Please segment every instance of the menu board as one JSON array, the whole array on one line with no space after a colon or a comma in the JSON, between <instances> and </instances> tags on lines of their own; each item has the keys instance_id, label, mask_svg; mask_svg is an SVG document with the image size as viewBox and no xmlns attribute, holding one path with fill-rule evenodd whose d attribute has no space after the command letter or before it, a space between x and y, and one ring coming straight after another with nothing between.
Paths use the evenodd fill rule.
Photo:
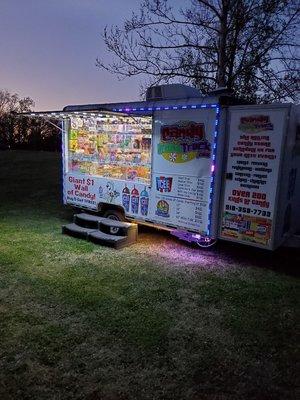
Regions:
<instances>
[{"instance_id":1,"label":"menu board","mask_svg":"<svg viewBox=\"0 0 300 400\"><path fill-rule=\"evenodd\" d=\"M154 195L154 201L150 203L153 205L151 213L155 216L155 220L166 223L166 224L193 230L199 230L201 226L207 227L208 223L208 204L206 194L209 190L210 180L205 178L192 177L186 176L169 176L157 175L154 176L155 186L151 188Z\"/></svg>"},{"instance_id":2,"label":"menu board","mask_svg":"<svg viewBox=\"0 0 300 400\"><path fill-rule=\"evenodd\" d=\"M232 110L230 114L230 124L228 154L221 232L221 237L247 243L251 242L266 247L270 247L276 197L281 151L283 138L285 115L284 109L251 108L246 110L240 109Z\"/></svg>"},{"instance_id":3,"label":"menu board","mask_svg":"<svg viewBox=\"0 0 300 400\"><path fill-rule=\"evenodd\" d=\"M163 112L157 114L155 119L153 148L153 169L152 188L151 215L155 216L155 221L171 226L199 232L204 235L210 234L209 230L210 220L210 208L211 178L213 170L214 144L214 137L216 118L216 110L212 108L206 109Z\"/></svg>"},{"instance_id":4,"label":"menu board","mask_svg":"<svg viewBox=\"0 0 300 400\"><path fill-rule=\"evenodd\" d=\"M71 122L68 134L68 172L85 174L138 182L150 184L151 164L151 118L147 117L139 117L135 118L112 115L103 115L103 117L71 118Z\"/></svg>"}]
</instances>

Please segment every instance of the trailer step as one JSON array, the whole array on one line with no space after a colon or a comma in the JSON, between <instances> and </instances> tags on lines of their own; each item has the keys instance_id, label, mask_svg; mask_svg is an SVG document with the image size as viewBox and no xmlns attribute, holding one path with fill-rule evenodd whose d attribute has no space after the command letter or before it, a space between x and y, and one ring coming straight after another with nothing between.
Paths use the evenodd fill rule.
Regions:
<instances>
[{"instance_id":1,"label":"trailer step","mask_svg":"<svg viewBox=\"0 0 300 400\"><path fill-rule=\"evenodd\" d=\"M85 213L81 213L79 214L75 214L73 218L75 224L76 224L83 227L90 228L98 229L99 227L99 222L104 218L94 215Z\"/></svg>"},{"instance_id":2,"label":"trailer step","mask_svg":"<svg viewBox=\"0 0 300 400\"><path fill-rule=\"evenodd\" d=\"M115 249L119 249L134 243L128 241L128 237L124 236L120 236L108 234L105 233L100 231L94 231L89 234L89 240L95 243L100 245L104 245L115 248Z\"/></svg>"},{"instance_id":3,"label":"trailer step","mask_svg":"<svg viewBox=\"0 0 300 400\"><path fill-rule=\"evenodd\" d=\"M95 215L84 213L79 214L75 214L73 218L74 222L62 227L62 233L75 237L85 239L101 245L106 245L118 249L128 246L136 242L138 233L137 224L113 220L108 218L100 217Z\"/></svg>"},{"instance_id":4,"label":"trailer step","mask_svg":"<svg viewBox=\"0 0 300 400\"><path fill-rule=\"evenodd\" d=\"M67 234L71 236L88 240L88 237L90 233L95 231L95 229L91 229L83 227L80 226L74 223L70 223L72 224L64 225L62 228L62 232L63 234Z\"/></svg>"}]
</instances>

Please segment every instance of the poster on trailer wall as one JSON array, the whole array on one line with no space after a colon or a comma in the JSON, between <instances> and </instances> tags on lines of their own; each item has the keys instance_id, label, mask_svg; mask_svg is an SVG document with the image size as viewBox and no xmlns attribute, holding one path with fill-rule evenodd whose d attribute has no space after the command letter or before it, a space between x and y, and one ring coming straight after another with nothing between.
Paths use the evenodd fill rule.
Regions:
<instances>
[{"instance_id":1,"label":"poster on trailer wall","mask_svg":"<svg viewBox=\"0 0 300 400\"><path fill-rule=\"evenodd\" d=\"M239 109L230 111L230 124L228 154L221 231L221 237L247 243L258 244L267 248L271 246L273 220L282 144L284 133L285 109L272 109L254 108L250 110Z\"/></svg>"},{"instance_id":2,"label":"poster on trailer wall","mask_svg":"<svg viewBox=\"0 0 300 400\"><path fill-rule=\"evenodd\" d=\"M79 207L87 208L97 211L99 203L103 203L121 206L126 214L129 216L136 217L143 219L147 218L149 207L149 189L146 185L136 182L116 180L102 177L98 177L80 174L69 173L66 176L64 189L65 193L66 203L75 205Z\"/></svg>"},{"instance_id":3,"label":"poster on trailer wall","mask_svg":"<svg viewBox=\"0 0 300 400\"><path fill-rule=\"evenodd\" d=\"M210 215L210 197L214 147L214 136L216 128L216 108L205 109L156 112L154 128L153 150L152 193L151 212L159 222L194 231L207 235Z\"/></svg>"}]
</instances>

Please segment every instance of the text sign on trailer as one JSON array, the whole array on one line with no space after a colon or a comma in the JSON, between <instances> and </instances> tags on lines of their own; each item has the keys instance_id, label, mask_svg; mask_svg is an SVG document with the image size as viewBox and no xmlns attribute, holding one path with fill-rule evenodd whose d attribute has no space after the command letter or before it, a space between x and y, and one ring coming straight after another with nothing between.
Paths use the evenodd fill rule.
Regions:
<instances>
[{"instance_id":1,"label":"text sign on trailer","mask_svg":"<svg viewBox=\"0 0 300 400\"><path fill-rule=\"evenodd\" d=\"M158 222L163 222L176 227L197 231L204 235L210 235L211 203L212 199L214 166L215 158L217 128L216 123L218 107L207 105L207 109L156 112L155 117L153 148L153 176L152 187L156 188L152 205L152 211Z\"/></svg>"},{"instance_id":2,"label":"text sign on trailer","mask_svg":"<svg viewBox=\"0 0 300 400\"><path fill-rule=\"evenodd\" d=\"M228 154L227 169L222 220L221 237L241 242L258 244L267 248L271 246L273 222L281 152L284 129L285 111L281 109L266 109L248 108L248 110L239 109L231 110L230 115L230 124Z\"/></svg>"}]
</instances>

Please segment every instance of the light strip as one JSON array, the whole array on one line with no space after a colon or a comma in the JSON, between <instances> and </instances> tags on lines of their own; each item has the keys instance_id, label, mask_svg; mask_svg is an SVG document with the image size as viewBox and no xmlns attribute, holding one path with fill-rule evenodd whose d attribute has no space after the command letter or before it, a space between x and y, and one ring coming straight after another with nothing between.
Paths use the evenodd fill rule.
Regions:
<instances>
[{"instance_id":1,"label":"light strip","mask_svg":"<svg viewBox=\"0 0 300 400\"><path fill-rule=\"evenodd\" d=\"M66 123L63 119L63 121L61 121L62 131L62 143L61 141L62 149L62 168L63 172L62 181L62 191L63 203L65 206L66 202L65 183L66 166L66 162L68 165L68 159L66 156L66 143L68 143L68 138L66 138Z\"/></svg>"},{"instance_id":2,"label":"light strip","mask_svg":"<svg viewBox=\"0 0 300 400\"><path fill-rule=\"evenodd\" d=\"M205 108L213 108L218 109L218 104L194 104L192 105L177 105L171 106L165 105L154 107L143 107L131 108L125 107L127 108L116 108L112 109L112 111L117 112L122 112L126 113L137 112L154 111L167 110L198 109Z\"/></svg>"},{"instance_id":3,"label":"light strip","mask_svg":"<svg viewBox=\"0 0 300 400\"><path fill-rule=\"evenodd\" d=\"M211 230L212 215L213 201L214 192L215 180L216 167L215 163L217 150L217 144L219 131L220 113L220 109L219 105L216 105L216 115L215 124L214 135L213 150L212 159L211 172L210 189L209 208L208 223L207 232L207 236L210 236Z\"/></svg>"}]
</instances>

